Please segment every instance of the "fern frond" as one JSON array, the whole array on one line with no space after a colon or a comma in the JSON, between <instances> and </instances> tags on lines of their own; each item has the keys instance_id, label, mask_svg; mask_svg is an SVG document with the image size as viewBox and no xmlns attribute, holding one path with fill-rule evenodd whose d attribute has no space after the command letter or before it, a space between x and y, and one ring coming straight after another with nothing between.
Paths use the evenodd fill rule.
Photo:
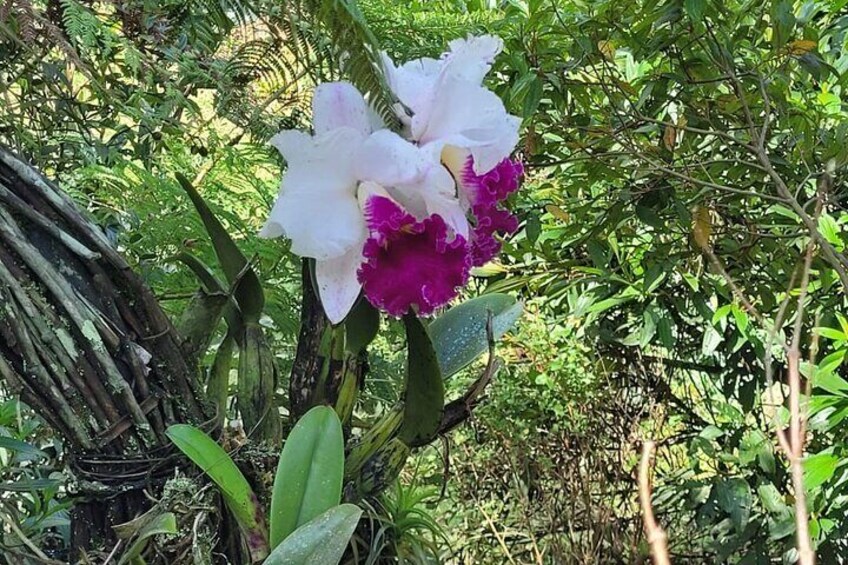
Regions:
<instances>
[{"instance_id":1,"label":"fern frond","mask_svg":"<svg viewBox=\"0 0 848 565\"><path fill-rule=\"evenodd\" d=\"M299 15L317 20L329 36L336 64L341 69L343 76L365 94L374 108L388 124L396 124L396 118L392 110L393 100L384 78L380 56L380 48L377 40L355 0L298 0Z\"/></svg>"}]
</instances>

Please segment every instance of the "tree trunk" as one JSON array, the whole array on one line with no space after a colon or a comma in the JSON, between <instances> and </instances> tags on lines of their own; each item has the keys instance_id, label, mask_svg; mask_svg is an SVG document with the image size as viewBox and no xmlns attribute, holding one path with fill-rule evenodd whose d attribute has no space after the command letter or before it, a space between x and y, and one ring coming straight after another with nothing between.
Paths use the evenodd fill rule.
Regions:
<instances>
[{"instance_id":1,"label":"tree trunk","mask_svg":"<svg viewBox=\"0 0 848 565\"><path fill-rule=\"evenodd\" d=\"M163 432L173 422L211 426L215 416L199 395L198 368L187 364L180 338L146 284L131 269L100 230L77 209L66 194L9 151L0 146L0 379L64 438L68 467L73 477L72 486L85 500L72 511L73 549L77 552L114 545L113 525L134 518L150 505L143 491L156 492L180 461Z\"/></svg>"}]
</instances>

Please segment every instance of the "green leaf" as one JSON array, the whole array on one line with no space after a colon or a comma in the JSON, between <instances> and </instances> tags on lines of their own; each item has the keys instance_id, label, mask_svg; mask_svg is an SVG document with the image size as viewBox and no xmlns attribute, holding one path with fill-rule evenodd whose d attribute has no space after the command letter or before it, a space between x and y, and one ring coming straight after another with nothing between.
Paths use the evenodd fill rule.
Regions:
<instances>
[{"instance_id":1,"label":"green leaf","mask_svg":"<svg viewBox=\"0 0 848 565\"><path fill-rule=\"evenodd\" d=\"M732 313L734 317L737 327L740 332L744 334L749 324L749 318L747 312L740 308L735 304L734 304L732 308Z\"/></svg>"},{"instance_id":2,"label":"green leaf","mask_svg":"<svg viewBox=\"0 0 848 565\"><path fill-rule=\"evenodd\" d=\"M587 313L592 314L599 314L611 308L625 303L631 301L635 298L635 295L617 295L597 302L587 309Z\"/></svg>"},{"instance_id":3,"label":"green leaf","mask_svg":"<svg viewBox=\"0 0 848 565\"><path fill-rule=\"evenodd\" d=\"M719 322L726 319L731 312L733 305L731 304L726 304L716 309L716 310L712 318L712 324L715 325Z\"/></svg>"},{"instance_id":4,"label":"green leaf","mask_svg":"<svg viewBox=\"0 0 848 565\"><path fill-rule=\"evenodd\" d=\"M175 514L167 512L154 517L139 533L135 541L121 557L117 565L123 565L137 558L145 548L150 538L156 535L165 534L178 534Z\"/></svg>"},{"instance_id":5,"label":"green leaf","mask_svg":"<svg viewBox=\"0 0 848 565\"><path fill-rule=\"evenodd\" d=\"M429 443L437 433L440 426L444 408L444 383L437 355L427 331L418 317L413 313L409 313L403 317L407 338L408 350L404 397L404 418L398 435L407 445Z\"/></svg>"},{"instance_id":6,"label":"green leaf","mask_svg":"<svg viewBox=\"0 0 848 565\"><path fill-rule=\"evenodd\" d=\"M836 329L824 327L818 327L814 329L815 333L823 337L839 342L848 340L848 334Z\"/></svg>"},{"instance_id":7,"label":"green leaf","mask_svg":"<svg viewBox=\"0 0 848 565\"><path fill-rule=\"evenodd\" d=\"M173 257L174 260L182 262L191 270L202 286L208 293L222 293L226 292L226 288L205 263L195 256L186 252L181 252Z\"/></svg>"},{"instance_id":8,"label":"green leaf","mask_svg":"<svg viewBox=\"0 0 848 565\"><path fill-rule=\"evenodd\" d=\"M47 458L47 454L43 451L26 442L6 436L0 436L0 448L16 452L15 459L18 461L32 461Z\"/></svg>"},{"instance_id":9,"label":"green leaf","mask_svg":"<svg viewBox=\"0 0 848 565\"><path fill-rule=\"evenodd\" d=\"M490 311L492 316L493 339L499 339L512 327L522 314L523 306L509 295L494 293L480 296L453 307L440 316L428 326L428 332L437 355L442 374L446 378L451 376L471 363L488 350L488 339L486 327Z\"/></svg>"},{"instance_id":10,"label":"green leaf","mask_svg":"<svg viewBox=\"0 0 848 565\"><path fill-rule=\"evenodd\" d=\"M782 496L775 486L770 483L763 483L757 487L759 498L767 512L775 513L780 512L786 509L786 505Z\"/></svg>"},{"instance_id":11,"label":"green leaf","mask_svg":"<svg viewBox=\"0 0 848 565\"><path fill-rule=\"evenodd\" d=\"M345 345L347 351L355 354L361 352L371 343L378 333L380 324L380 316L378 310L362 297L347 316L344 323L346 332Z\"/></svg>"},{"instance_id":12,"label":"green leaf","mask_svg":"<svg viewBox=\"0 0 848 565\"><path fill-rule=\"evenodd\" d=\"M6 491L17 492L44 491L43 490L56 488L61 484L60 480L47 478L40 478L36 479L29 479L11 482L6 482L0 483L0 492Z\"/></svg>"},{"instance_id":13,"label":"green leaf","mask_svg":"<svg viewBox=\"0 0 848 565\"><path fill-rule=\"evenodd\" d=\"M335 411L327 406L317 406L308 411L297 423L287 438L279 460L272 493L270 520L270 530L271 548L276 547L299 527L340 503L344 468L344 442L341 424Z\"/></svg>"},{"instance_id":14,"label":"green leaf","mask_svg":"<svg viewBox=\"0 0 848 565\"><path fill-rule=\"evenodd\" d=\"M825 371L819 370L814 373L813 382L814 386L822 389L839 396L848 397L848 381L847 381L832 371Z\"/></svg>"},{"instance_id":15,"label":"green leaf","mask_svg":"<svg viewBox=\"0 0 848 565\"><path fill-rule=\"evenodd\" d=\"M684 0L684 8L686 13L693 22L698 23L702 21L707 2L704 0Z\"/></svg>"},{"instance_id":16,"label":"green leaf","mask_svg":"<svg viewBox=\"0 0 848 565\"><path fill-rule=\"evenodd\" d=\"M848 335L848 318L837 312L836 316L839 322L841 328L843 332L847 335Z\"/></svg>"},{"instance_id":17,"label":"green leaf","mask_svg":"<svg viewBox=\"0 0 848 565\"><path fill-rule=\"evenodd\" d=\"M654 209L646 205L639 204L635 208L636 216L645 224L658 230L662 230L666 227L664 221Z\"/></svg>"},{"instance_id":18,"label":"green leaf","mask_svg":"<svg viewBox=\"0 0 848 565\"><path fill-rule=\"evenodd\" d=\"M176 178L191 200L200 216L210 238L222 269L229 283L235 287L234 295L245 321L259 322L264 306L264 293L257 274L223 226L188 179L178 172Z\"/></svg>"},{"instance_id":19,"label":"green leaf","mask_svg":"<svg viewBox=\"0 0 848 565\"><path fill-rule=\"evenodd\" d=\"M723 341L722 335L710 325L704 328L702 343L702 354L706 356L712 355Z\"/></svg>"},{"instance_id":20,"label":"green leaf","mask_svg":"<svg viewBox=\"0 0 848 565\"><path fill-rule=\"evenodd\" d=\"M818 365L816 372L816 377L820 373L826 373L835 371L844 362L848 349L840 349L826 356Z\"/></svg>"},{"instance_id":21,"label":"green leaf","mask_svg":"<svg viewBox=\"0 0 848 565\"><path fill-rule=\"evenodd\" d=\"M734 527L737 532L742 532L747 524L749 519L752 500L752 495L751 488L745 480L740 478L731 478L718 483L716 491L717 502L722 509L729 514Z\"/></svg>"},{"instance_id":22,"label":"green leaf","mask_svg":"<svg viewBox=\"0 0 848 565\"><path fill-rule=\"evenodd\" d=\"M530 83L525 96L522 108L522 113L523 117L528 118L532 117L536 113L543 94L543 83L538 77L534 75Z\"/></svg>"},{"instance_id":23,"label":"green leaf","mask_svg":"<svg viewBox=\"0 0 848 565\"><path fill-rule=\"evenodd\" d=\"M839 457L830 453L819 453L805 458L803 462L804 472L804 487L807 492L811 491L819 487L832 478L839 464Z\"/></svg>"},{"instance_id":24,"label":"green leaf","mask_svg":"<svg viewBox=\"0 0 848 565\"><path fill-rule=\"evenodd\" d=\"M535 244L542 232L542 227L540 219L537 215L528 216L525 226L525 233L527 238L531 245Z\"/></svg>"},{"instance_id":25,"label":"green leaf","mask_svg":"<svg viewBox=\"0 0 848 565\"><path fill-rule=\"evenodd\" d=\"M246 538L254 561L267 554L268 549L262 507L244 476L227 453L219 445L200 429L186 424L171 425L166 431L167 437L218 486L228 507L236 519Z\"/></svg>"},{"instance_id":26,"label":"green leaf","mask_svg":"<svg viewBox=\"0 0 848 565\"><path fill-rule=\"evenodd\" d=\"M819 218L819 231L830 244L834 245L837 251L841 251L844 249L845 245L840 236L840 228L835 219L827 213L823 213Z\"/></svg>"},{"instance_id":27,"label":"green leaf","mask_svg":"<svg viewBox=\"0 0 848 565\"><path fill-rule=\"evenodd\" d=\"M229 330L216 350L211 367L209 368L206 386L206 397L216 407L216 421L223 424L227 411L227 404L229 397L229 384L234 352L236 347L236 341L233 330Z\"/></svg>"},{"instance_id":28,"label":"green leaf","mask_svg":"<svg viewBox=\"0 0 848 565\"><path fill-rule=\"evenodd\" d=\"M756 460L762 470L768 473L773 473L775 470L775 463L772 451L772 445L768 437L761 430L753 429L748 431L744 434L739 446L739 460L743 465L747 465Z\"/></svg>"},{"instance_id":29,"label":"green leaf","mask_svg":"<svg viewBox=\"0 0 848 565\"><path fill-rule=\"evenodd\" d=\"M351 504L343 504L328 510L297 529L275 548L263 565L336 565L340 562L348 543L356 528L362 513L361 509Z\"/></svg>"}]
</instances>

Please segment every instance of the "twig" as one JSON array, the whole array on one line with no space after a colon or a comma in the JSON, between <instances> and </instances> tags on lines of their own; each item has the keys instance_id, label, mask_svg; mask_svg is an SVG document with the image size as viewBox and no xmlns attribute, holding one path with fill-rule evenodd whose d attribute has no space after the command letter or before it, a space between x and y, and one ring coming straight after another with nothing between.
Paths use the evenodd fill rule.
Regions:
<instances>
[{"instance_id":1,"label":"twig","mask_svg":"<svg viewBox=\"0 0 848 565\"><path fill-rule=\"evenodd\" d=\"M105 559L101 565L108 565L110 561L114 558L118 550L124 541L119 539L109 554Z\"/></svg>"},{"instance_id":2,"label":"twig","mask_svg":"<svg viewBox=\"0 0 848 565\"><path fill-rule=\"evenodd\" d=\"M670 561L667 546L667 536L665 532L656 521L653 511L651 499L651 484L650 477L651 461L656 444L651 440L645 440L643 446L639 472L639 495L643 516L643 521L645 533L650 546L654 565L670 565Z\"/></svg>"},{"instance_id":3,"label":"twig","mask_svg":"<svg viewBox=\"0 0 848 565\"><path fill-rule=\"evenodd\" d=\"M801 409L800 344L804 310L804 303L807 293L814 246L812 242L808 245L802 277L792 341L787 356L790 397L790 439L786 442L784 430L777 430L784 438L781 445L789 461L794 493L797 542L800 565L813 565L815 561L815 553L812 547L809 531L809 521L806 505L806 496L803 480L803 458L805 439L805 417Z\"/></svg>"}]
</instances>

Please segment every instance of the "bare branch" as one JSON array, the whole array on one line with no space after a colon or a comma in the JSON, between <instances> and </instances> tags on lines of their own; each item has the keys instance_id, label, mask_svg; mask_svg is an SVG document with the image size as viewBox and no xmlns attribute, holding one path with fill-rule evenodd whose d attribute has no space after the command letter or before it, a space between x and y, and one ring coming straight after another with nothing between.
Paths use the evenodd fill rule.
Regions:
<instances>
[{"instance_id":1,"label":"bare branch","mask_svg":"<svg viewBox=\"0 0 848 565\"><path fill-rule=\"evenodd\" d=\"M667 536L665 532L656 521L653 511L651 499L651 482L650 478L651 462L655 447L654 441L647 440L643 442L642 453L639 470L639 495L643 516L644 531L651 549L654 565L670 565L670 561L667 546Z\"/></svg>"}]
</instances>

